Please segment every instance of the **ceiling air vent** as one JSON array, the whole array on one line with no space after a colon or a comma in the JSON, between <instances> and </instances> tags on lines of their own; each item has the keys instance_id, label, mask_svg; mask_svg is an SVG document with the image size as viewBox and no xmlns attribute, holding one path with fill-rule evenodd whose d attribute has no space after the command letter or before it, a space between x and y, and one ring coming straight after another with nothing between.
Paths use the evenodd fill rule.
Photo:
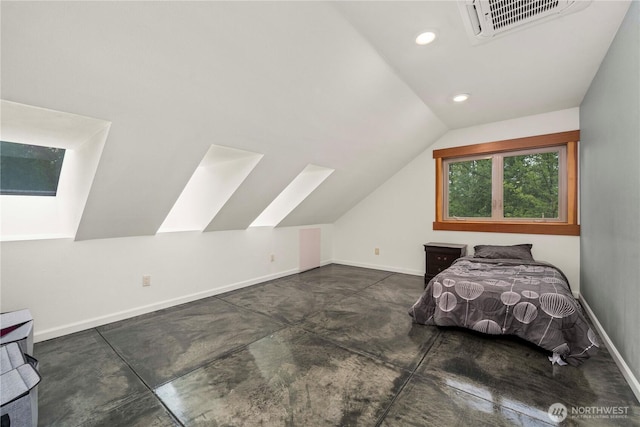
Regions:
<instances>
[{"instance_id":1,"label":"ceiling air vent","mask_svg":"<svg viewBox=\"0 0 640 427\"><path fill-rule=\"evenodd\" d=\"M468 32L474 43L486 41L504 33L550 19L581 10L588 6L592 0L464 0L459 3L463 19Z\"/></svg>"}]
</instances>

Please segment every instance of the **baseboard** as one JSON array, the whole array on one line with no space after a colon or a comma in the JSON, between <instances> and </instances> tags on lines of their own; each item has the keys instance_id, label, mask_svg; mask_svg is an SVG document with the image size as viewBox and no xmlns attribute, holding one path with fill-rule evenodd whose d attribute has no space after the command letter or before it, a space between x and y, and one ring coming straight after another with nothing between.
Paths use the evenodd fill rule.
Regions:
<instances>
[{"instance_id":1,"label":"baseboard","mask_svg":"<svg viewBox=\"0 0 640 427\"><path fill-rule=\"evenodd\" d=\"M604 342L612 357L635 395L637 400L640 401L640 383L631 370L615 346L585 299L581 296L580 301L600 336Z\"/></svg>"},{"instance_id":2,"label":"baseboard","mask_svg":"<svg viewBox=\"0 0 640 427\"><path fill-rule=\"evenodd\" d=\"M299 269L293 269L255 278L183 296L125 310L72 323L49 329L34 332L34 342L39 342L82 331L88 329L123 320L144 314L182 304L213 296L234 290L299 273ZM332 261L327 261L323 265L330 264Z\"/></svg>"},{"instance_id":3,"label":"baseboard","mask_svg":"<svg viewBox=\"0 0 640 427\"><path fill-rule=\"evenodd\" d=\"M380 270L418 276L424 276L424 271L420 270L416 270L398 267L392 266L381 265L364 263L355 261L345 260L333 260L332 263L358 267L367 268L371 269Z\"/></svg>"}]
</instances>

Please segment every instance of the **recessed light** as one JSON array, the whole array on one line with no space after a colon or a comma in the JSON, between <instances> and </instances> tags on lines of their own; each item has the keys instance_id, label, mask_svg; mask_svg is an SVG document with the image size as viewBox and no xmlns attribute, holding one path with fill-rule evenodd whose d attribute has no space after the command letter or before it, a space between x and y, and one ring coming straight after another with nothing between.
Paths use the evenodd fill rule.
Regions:
<instances>
[{"instance_id":1,"label":"recessed light","mask_svg":"<svg viewBox=\"0 0 640 427\"><path fill-rule=\"evenodd\" d=\"M453 99L454 102L462 102L467 101L470 95L466 93L462 93L454 96Z\"/></svg>"},{"instance_id":2,"label":"recessed light","mask_svg":"<svg viewBox=\"0 0 640 427\"><path fill-rule=\"evenodd\" d=\"M426 31L428 32L424 32L417 36L415 40L416 44L421 45L426 45L434 41L436 37L436 33L432 31Z\"/></svg>"}]
</instances>

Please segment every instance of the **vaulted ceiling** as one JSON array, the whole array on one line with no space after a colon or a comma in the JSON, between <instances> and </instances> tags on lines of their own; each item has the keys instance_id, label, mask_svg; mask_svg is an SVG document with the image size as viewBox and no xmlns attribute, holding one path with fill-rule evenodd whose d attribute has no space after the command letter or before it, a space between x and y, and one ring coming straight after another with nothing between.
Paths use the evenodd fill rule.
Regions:
<instances>
[{"instance_id":1,"label":"vaulted ceiling","mask_svg":"<svg viewBox=\"0 0 640 427\"><path fill-rule=\"evenodd\" d=\"M1 2L2 35L2 99L104 120L112 123L75 237L85 239L155 234L212 144L259 154L263 157L204 229L209 230L245 229L309 163L335 171L287 216L279 225L332 223L450 129L579 106L630 3L594 0L584 10L517 31L486 43L473 44L466 33L458 5L455 1L381 2ZM415 35L427 29L435 29L439 38L429 46L416 46ZM472 94L465 104L454 104L450 97L459 91Z\"/></svg>"}]
</instances>

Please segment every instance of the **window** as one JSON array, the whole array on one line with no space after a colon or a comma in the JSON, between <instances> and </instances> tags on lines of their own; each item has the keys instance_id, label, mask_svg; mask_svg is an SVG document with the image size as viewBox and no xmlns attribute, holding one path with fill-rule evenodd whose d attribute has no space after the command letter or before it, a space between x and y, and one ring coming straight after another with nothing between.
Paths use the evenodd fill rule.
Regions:
<instances>
[{"instance_id":1,"label":"window","mask_svg":"<svg viewBox=\"0 0 640 427\"><path fill-rule=\"evenodd\" d=\"M577 222L577 143L580 131L567 132L439 150L434 150L433 156L436 160L436 213L435 230L447 230L579 235L579 226Z\"/></svg>"},{"instance_id":2,"label":"window","mask_svg":"<svg viewBox=\"0 0 640 427\"><path fill-rule=\"evenodd\" d=\"M560 200L566 191L565 180L562 180L566 147L559 146L536 150L532 150L510 153L498 153L488 156L444 160L443 165L448 179L444 181L445 185L445 219L472 218L490 220L515 220L524 219L554 221L565 219L564 203Z\"/></svg>"},{"instance_id":3,"label":"window","mask_svg":"<svg viewBox=\"0 0 640 427\"><path fill-rule=\"evenodd\" d=\"M0 195L51 196L56 196L65 149L0 141Z\"/></svg>"},{"instance_id":4,"label":"window","mask_svg":"<svg viewBox=\"0 0 640 427\"><path fill-rule=\"evenodd\" d=\"M184 231L204 231L211 222L261 160L263 154L216 145L211 145L159 229L157 233Z\"/></svg>"},{"instance_id":5,"label":"window","mask_svg":"<svg viewBox=\"0 0 640 427\"><path fill-rule=\"evenodd\" d=\"M0 100L0 127L2 131L2 140L11 142L0 142L0 201L2 212L0 220L0 241L15 241L41 239L74 238L81 240L86 239L87 230L80 232L79 227L100 159L109 134L110 122L90 117L23 104Z\"/></svg>"},{"instance_id":6,"label":"window","mask_svg":"<svg viewBox=\"0 0 640 427\"><path fill-rule=\"evenodd\" d=\"M249 227L275 227L281 222L306 198L330 176L335 171L333 169L311 164L308 164L270 204L264 210L253 222Z\"/></svg>"}]
</instances>

